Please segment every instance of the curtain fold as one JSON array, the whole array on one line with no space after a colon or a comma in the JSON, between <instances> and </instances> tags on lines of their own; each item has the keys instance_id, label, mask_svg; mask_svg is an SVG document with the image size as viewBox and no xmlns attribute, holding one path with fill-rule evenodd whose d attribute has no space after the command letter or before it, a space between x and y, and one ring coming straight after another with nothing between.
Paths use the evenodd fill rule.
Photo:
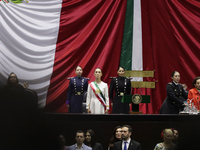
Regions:
<instances>
[{"instance_id":1,"label":"curtain fold","mask_svg":"<svg viewBox=\"0 0 200 150\"><path fill-rule=\"evenodd\" d=\"M15 72L21 83L25 81L30 84L30 88L36 91L39 96L39 103L40 107L46 106L46 110L52 112L67 112L66 101L68 82L67 78L75 75L75 67L79 65L83 67L83 76L91 79L89 82L94 80L94 69L98 67L102 69L103 73L102 80L110 85L110 77L117 76L117 69L120 63L121 50L128 50L128 44L133 42L127 39L126 44L122 44L124 34L125 20L125 14L127 10L129 2L134 2L127 0L93 0L89 1L81 0L30 0L15 4L10 1L0 1L0 83L1 89L6 83L6 79L11 72ZM143 70L155 70L155 78L143 78L144 81L156 81L156 88L151 90L141 89L142 93L151 95L151 103L143 105L140 107L144 113L158 113L161 105L166 96L166 84L171 81L171 73L176 70L180 72L181 76L180 83L186 83L188 90L192 87L192 82L195 77L199 75L200 65L200 54L199 56L200 46L199 38L200 32L200 2L195 0L156 0L152 1L148 0L141 0L142 38ZM130 68L128 55L124 60L123 64Z\"/></svg>"},{"instance_id":2,"label":"curtain fold","mask_svg":"<svg viewBox=\"0 0 200 150\"><path fill-rule=\"evenodd\" d=\"M68 83L67 77L75 76L75 70L76 66L80 65L83 69L83 76L91 78L92 82L94 79L94 70L98 67L102 69L103 73L102 80L109 84L110 82L109 77L116 76L117 68L119 64L121 49L122 39L124 24L124 19L126 8L126 0L104 1L100 0L90 1L73 1L75 2L65 0L67 1L63 1L63 5L61 13L60 26L55 57L55 61L49 89L47 98L46 111L66 112L67 110L65 101L67 93Z\"/></svg>"},{"instance_id":3,"label":"curtain fold","mask_svg":"<svg viewBox=\"0 0 200 150\"><path fill-rule=\"evenodd\" d=\"M62 1L60 0L49 1L43 0L37 1L32 1L16 4L9 1L6 3L0 1L0 67L0 83L2 88L6 84L6 80L9 74L13 71L18 76L20 83L27 82L30 86L28 87L37 92L39 99L39 107L44 107L46 102L46 97L49 86L51 76L53 69L54 60L56 44L59 27L60 9L61 11Z\"/></svg>"},{"instance_id":4,"label":"curtain fold","mask_svg":"<svg viewBox=\"0 0 200 150\"><path fill-rule=\"evenodd\" d=\"M166 96L166 86L168 82L171 82L171 73L176 70L180 72L181 78L180 82L185 83L188 87L188 91L192 86L192 82L195 77L199 75L200 66L198 65L200 60L200 55L197 54L200 52L200 44L199 40L200 30L199 26L200 24L200 2L193 0L186 1L178 0L150 1L146 0L142 0L143 30L143 51L144 49L143 59L145 56L144 65L144 69L152 68L151 64L148 60L152 57L153 63L155 70L155 78L158 82L156 84L156 89L151 91L151 103L152 107L147 107L151 109L147 113L158 113L161 105L164 100Z\"/></svg>"}]
</instances>

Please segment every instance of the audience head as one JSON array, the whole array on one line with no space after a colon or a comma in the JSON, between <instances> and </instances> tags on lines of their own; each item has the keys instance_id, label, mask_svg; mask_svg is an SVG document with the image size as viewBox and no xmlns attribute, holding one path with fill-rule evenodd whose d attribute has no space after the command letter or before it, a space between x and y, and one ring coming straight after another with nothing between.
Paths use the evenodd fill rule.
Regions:
<instances>
[{"instance_id":1,"label":"audience head","mask_svg":"<svg viewBox=\"0 0 200 150\"><path fill-rule=\"evenodd\" d=\"M175 72L172 72L171 76L172 80L176 83L179 83L180 79L180 73L177 71L173 71Z\"/></svg>"},{"instance_id":2,"label":"audience head","mask_svg":"<svg viewBox=\"0 0 200 150\"><path fill-rule=\"evenodd\" d=\"M10 85L15 85L19 83L19 81L17 76L13 71L9 76L7 80L7 84Z\"/></svg>"},{"instance_id":3,"label":"audience head","mask_svg":"<svg viewBox=\"0 0 200 150\"><path fill-rule=\"evenodd\" d=\"M82 76L83 71L81 66L77 66L75 69L75 72L78 77Z\"/></svg>"},{"instance_id":4,"label":"audience head","mask_svg":"<svg viewBox=\"0 0 200 150\"><path fill-rule=\"evenodd\" d=\"M121 133L122 135L121 130L122 127L121 126L117 126L114 130L113 135L117 140L121 140Z\"/></svg>"},{"instance_id":5,"label":"audience head","mask_svg":"<svg viewBox=\"0 0 200 150\"><path fill-rule=\"evenodd\" d=\"M85 139L84 132L80 130L79 129L76 133L76 135L75 139L77 143L77 144L82 145Z\"/></svg>"},{"instance_id":6,"label":"audience head","mask_svg":"<svg viewBox=\"0 0 200 150\"><path fill-rule=\"evenodd\" d=\"M119 77L124 77L125 69L124 68L120 66L118 69L117 73Z\"/></svg>"},{"instance_id":7,"label":"audience head","mask_svg":"<svg viewBox=\"0 0 200 150\"><path fill-rule=\"evenodd\" d=\"M193 87L197 87L195 88L200 89L200 77L196 77L193 81L192 83Z\"/></svg>"},{"instance_id":8,"label":"audience head","mask_svg":"<svg viewBox=\"0 0 200 150\"><path fill-rule=\"evenodd\" d=\"M95 138L94 131L90 129L89 130L88 129L86 133L85 137L86 135L85 140L85 144L92 147L95 143Z\"/></svg>"},{"instance_id":9,"label":"audience head","mask_svg":"<svg viewBox=\"0 0 200 150\"><path fill-rule=\"evenodd\" d=\"M61 133L58 137L59 142L60 146L65 146L66 144L66 140L64 135L62 134Z\"/></svg>"},{"instance_id":10,"label":"audience head","mask_svg":"<svg viewBox=\"0 0 200 150\"><path fill-rule=\"evenodd\" d=\"M169 143L172 142L173 134L173 133L172 129L164 129L161 134L161 136L163 139L165 143Z\"/></svg>"},{"instance_id":11,"label":"audience head","mask_svg":"<svg viewBox=\"0 0 200 150\"><path fill-rule=\"evenodd\" d=\"M131 126L127 125L123 125L121 131L122 133L121 138L122 136L122 140L127 141L128 141L131 136L132 132L132 130Z\"/></svg>"},{"instance_id":12,"label":"audience head","mask_svg":"<svg viewBox=\"0 0 200 150\"><path fill-rule=\"evenodd\" d=\"M110 145L109 146L111 150L112 148L114 143L121 140L121 129L122 127L121 126L117 126L117 128L116 126L113 132L112 137L110 140Z\"/></svg>"},{"instance_id":13,"label":"audience head","mask_svg":"<svg viewBox=\"0 0 200 150\"><path fill-rule=\"evenodd\" d=\"M178 130L174 129L173 132L173 141L177 141L179 137Z\"/></svg>"}]
</instances>

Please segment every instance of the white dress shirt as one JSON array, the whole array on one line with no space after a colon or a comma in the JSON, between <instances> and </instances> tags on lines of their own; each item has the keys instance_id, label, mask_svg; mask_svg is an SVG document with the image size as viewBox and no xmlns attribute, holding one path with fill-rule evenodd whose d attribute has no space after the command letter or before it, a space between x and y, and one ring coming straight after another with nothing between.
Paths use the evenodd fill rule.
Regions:
<instances>
[{"instance_id":1,"label":"white dress shirt","mask_svg":"<svg viewBox=\"0 0 200 150\"><path fill-rule=\"evenodd\" d=\"M128 150L131 139L130 137L128 141L124 141L123 139L122 144L122 150L124 150L124 147L125 143L123 142L128 142L126 143L127 149Z\"/></svg>"}]
</instances>

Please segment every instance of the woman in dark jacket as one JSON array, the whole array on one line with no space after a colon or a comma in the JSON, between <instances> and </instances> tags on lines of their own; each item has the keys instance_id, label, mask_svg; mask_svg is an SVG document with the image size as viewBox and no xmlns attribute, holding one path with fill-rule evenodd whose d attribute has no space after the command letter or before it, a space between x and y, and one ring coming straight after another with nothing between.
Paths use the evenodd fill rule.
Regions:
<instances>
[{"instance_id":1,"label":"woman in dark jacket","mask_svg":"<svg viewBox=\"0 0 200 150\"><path fill-rule=\"evenodd\" d=\"M103 150L103 148L101 144L96 142L95 139L94 131L90 129L91 130L87 130L86 134L85 143L87 146L92 147L92 150Z\"/></svg>"},{"instance_id":2,"label":"woman in dark jacket","mask_svg":"<svg viewBox=\"0 0 200 150\"><path fill-rule=\"evenodd\" d=\"M187 99L188 94L183 88L183 86L179 83L180 79L180 75L179 72L175 71L171 74L172 82L168 83L166 87L167 95L167 96L161 107L160 112L160 114L179 114L179 111L182 111L184 107L184 101L188 100Z\"/></svg>"},{"instance_id":3,"label":"woman in dark jacket","mask_svg":"<svg viewBox=\"0 0 200 150\"><path fill-rule=\"evenodd\" d=\"M9 103L13 105L21 103L24 97L23 98L24 94L24 90L25 91L23 86L19 84L19 82L18 78L16 74L12 72L9 76L7 80L7 84L5 86L3 90L4 100L5 101L7 102L5 103Z\"/></svg>"}]
</instances>

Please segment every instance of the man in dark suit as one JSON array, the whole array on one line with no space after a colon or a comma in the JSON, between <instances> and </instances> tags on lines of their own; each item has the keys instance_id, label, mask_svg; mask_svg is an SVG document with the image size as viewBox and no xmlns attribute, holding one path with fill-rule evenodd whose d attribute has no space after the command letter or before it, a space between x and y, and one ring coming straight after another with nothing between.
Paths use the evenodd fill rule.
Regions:
<instances>
[{"instance_id":1,"label":"man in dark suit","mask_svg":"<svg viewBox=\"0 0 200 150\"><path fill-rule=\"evenodd\" d=\"M76 137L75 138L77 143L68 147L67 146L67 150L92 150L92 148L88 146L87 146L83 143L85 139L84 132L80 130L78 132L77 130Z\"/></svg>"},{"instance_id":2,"label":"man in dark suit","mask_svg":"<svg viewBox=\"0 0 200 150\"><path fill-rule=\"evenodd\" d=\"M141 150L141 146L140 143L137 142L133 140L131 140L132 128L128 125L124 125L121 130L122 134L121 136L122 140L123 141L116 142L114 145L113 150Z\"/></svg>"}]
</instances>

